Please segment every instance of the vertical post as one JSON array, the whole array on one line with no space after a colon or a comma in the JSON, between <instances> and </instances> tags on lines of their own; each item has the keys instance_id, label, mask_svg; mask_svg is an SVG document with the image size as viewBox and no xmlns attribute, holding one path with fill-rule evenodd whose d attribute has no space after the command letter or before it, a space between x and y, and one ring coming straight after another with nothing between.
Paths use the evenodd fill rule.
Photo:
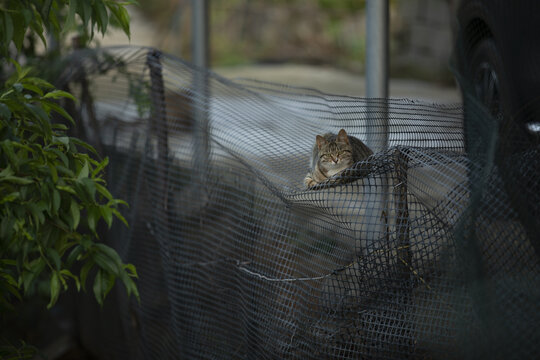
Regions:
<instances>
[{"instance_id":1,"label":"vertical post","mask_svg":"<svg viewBox=\"0 0 540 360\"><path fill-rule=\"evenodd\" d=\"M367 144L375 153L383 151L388 147L388 111L387 107L388 87L388 67L389 61L388 57L389 41L389 0L366 0L366 83L367 109ZM380 216L379 210L383 212L386 216L390 216L388 200L390 190L388 186L388 174L380 178L382 190L380 204L372 209L374 216ZM373 231L389 234L387 227L382 221Z\"/></svg>"},{"instance_id":2,"label":"vertical post","mask_svg":"<svg viewBox=\"0 0 540 360\"><path fill-rule=\"evenodd\" d=\"M209 143L208 139L209 133L208 114L208 100L209 94L207 69L209 65L209 0L192 0L192 61L197 68L194 72L193 85L194 98L193 101L193 117L195 124L195 131L194 135L195 139L194 159L196 167L195 170L199 172L199 184L204 184L205 176L205 170L208 166L209 154Z\"/></svg>"},{"instance_id":3,"label":"vertical post","mask_svg":"<svg viewBox=\"0 0 540 360\"><path fill-rule=\"evenodd\" d=\"M368 99L368 123L367 142L370 147L376 152L383 150L388 146L388 121L387 104L386 100L388 96L389 32L389 0L367 0L366 7L366 92Z\"/></svg>"},{"instance_id":4,"label":"vertical post","mask_svg":"<svg viewBox=\"0 0 540 360\"><path fill-rule=\"evenodd\" d=\"M394 152L394 161L397 183L394 187L394 198L396 213L397 254L398 262L397 267L402 269L402 275L405 280L409 278L412 265L412 253L410 247L410 227L408 203L407 195L408 177L407 178L409 154L407 150L399 147Z\"/></svg>"},{"instance_id":5,"label":"vertical post","mask_svg":"<svg viewBox=\"0 0 540 360\"><path fill-rule=\"evenodd\" d=\"M209 18L209 7L208 9L209 1L207 0L192 0L192 54L192 60L195 65L201 68L208 68L209 32L209 26L208 22Z\"/></svg>"},{"instance_id":6,"label":"vertical post","mask_svg":"<svg viewBox=\"0 0 540 360\"><path fill-rule=\"evenodd\" d=\"M148 52L147 59L147 64L150 70L152 111L151 126L157 137L157 148L158 156L157 168L158 178L161 182L161 194L162 198L159 200L160 208L167 212L168 174L168 162L169 158L168 149L168 128L166 112L165 94L165 90L161 60L162 56L161 52L155 50Z\"/></svg>"}]
</instances>

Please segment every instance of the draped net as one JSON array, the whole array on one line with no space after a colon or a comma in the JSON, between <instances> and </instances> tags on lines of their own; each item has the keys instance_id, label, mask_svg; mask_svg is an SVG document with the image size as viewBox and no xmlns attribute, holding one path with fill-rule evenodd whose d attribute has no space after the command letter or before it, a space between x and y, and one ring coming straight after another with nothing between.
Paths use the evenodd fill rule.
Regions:
<instances>
[{"instance_id":1,"label":"draped net","mask_svg":"<svg viewBox=\"0 0 540 360\"><path fill-rule=\"evenodd\" d=\"M100 236L138 269L141 302L126 297L123 287L115 287L101 310L89 295L80 297L77 304L81 342L102 358L161 359L178 358L219 359L251 358L255 359L444 358L503 356L525 357L538 352L540 312L539 241L523 210L538 214L538 145L502 158L496 155L497 120L472 99L465 112L462 105L440 105L405 99L369 99L326 94L314 90L244 79L229 80L149 48L121 47L73 54L59 83L79 96L79 101L71 110L78 123L73 132L93 144L102 155L110 158L106 181L114 196L126 200L130 206L123 211L130 227L117 224ZM343 181L306 189L303 184L316 135L343 128L373 148L374 154L342 174ZM375 141L386 133L386 147ZM464 116L470 127L464 132Z\"/></svg>"}]
</instances>

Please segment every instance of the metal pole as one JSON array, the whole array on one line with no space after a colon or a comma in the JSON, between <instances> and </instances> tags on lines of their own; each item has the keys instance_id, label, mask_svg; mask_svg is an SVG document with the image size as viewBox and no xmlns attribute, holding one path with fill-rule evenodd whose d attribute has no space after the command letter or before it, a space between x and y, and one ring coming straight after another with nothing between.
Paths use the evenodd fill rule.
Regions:
<instances>
[{"instance_id":1,"label":"metal pole","mask_svg":"<svg viewBox=\"0 0 540 360\"><path fill-rule=\"evenodd\" d=\"M369 146L376 152L386 149L388 142L388 127L387 104L386 100L388 96L389 32L389 0L367 0L366 7L366 96L373 100L368 102L368 126L367 141Z\"/></svg>"},{"instance_id":2,"label":"metal pole","mask_svg":"<svg viewBox=\"0 0 540 360\"><path fill-rule=\"evenodd\" d=\"M199 184L203 184L206 177L206 170L209 164L209 123L208 125L209 111L208 107L209 101L209 96L208 75L207 71L209 63L209 12L208 10L209 0L192 0L192 58L193 64L197 67L193 73L193 90L194 94L193 101L194 136L195 140L194 159L195 172L199 174Z\"/></svg>"},{"instance_id":3,"label":"metal pole","mask_svg":"<svg viewBox=\"0 0 540 360\"><path fill-rule=\"evenodd\" d=\"M389 0L367 0L366 5L366 92L367 98L367 145L376 153L386 150L388 146L388 111L387 107L388 87L388 47L389 9ZM374 224L374 232L380 236L386 233L388 239L388 218L390 217L388 199L389 195L388 180L388 173L380 178L382 189L380 203L374 204L372 210L374 218L381 218L381 222Z\"/></svg>"},{"instance_id":4,"label":"metal pole","mask_svg":"<svg viewBox=\"0 0 540 360\"><path fill-rule=\"evenodd\" d=\"M209 63L208 59L209 47L209 15L208 17L209 4L209 0L192 0L192 9L193 13L192 20L192 60L195 65L201 68L207 68Z\"/></svg>"}]
</instances>

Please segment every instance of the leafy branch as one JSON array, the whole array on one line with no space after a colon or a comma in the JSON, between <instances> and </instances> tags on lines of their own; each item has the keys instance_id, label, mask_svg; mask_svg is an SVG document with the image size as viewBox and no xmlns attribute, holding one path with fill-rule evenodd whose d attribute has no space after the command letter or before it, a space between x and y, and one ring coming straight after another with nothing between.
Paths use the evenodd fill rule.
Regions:
<instances>
[{"instance_id":1,"label":"leafy branch","mask_svg":"<svg viewBox=\"0 0 540 360\"><path fill-rule=\"evenodd\" d=\"M72 95L56 88L38 75L33 67L21 67L16 59L24 53L25 34L38 36L47 47L45 33L52 34L58 39L75 29L82 30L90 41L96 30L104 35L110 24L121 27L129 37L129 16L124 6L137 3L133 0L120 2L112 0L0 0L0 58L13 68L0 91L0 307L10 309L14 300L38 293L38 284L44 280L48 285L49 309L56 303L61 292L67 290L69 282L73 282L78 290L85 289L90 274L94 274L92 288L97 301L101 305L118 278L124 285L128 294L140 298L134 279L138 276L133 264L124 264L115 250L105 244L98 242L98 225L102 220L110 229L115 218L128 226L120 210L127 203L113 197L107 189L103 174L109 162L107 158L100 159L94 148L81 140L67 135L67 125L52 122L52 116L64 118L73 124L73 119L58 101L77 101Z\"/></svg>"},{"instance_id":2,"label":"leafy branch","mask_svg":"<svg viewBox=\"0 0 540 360\"><path fill-rule=\"evenodd\" d=\"M58 41L63 36L75 30L81 31L88 40L94 39L95 30L104 35L110 25L121 28L129 38L130 34L130 18L125 6L137 4L137 0L126 0L122 1L110 0L46 0L1 0L0 5L0 53L4 56L8 56L10 44L13 44L19 53L23 50L25 34L30 33L39 37L44 46L47 47L46 33L54 35Z\"/></svg>"}]
</instances>

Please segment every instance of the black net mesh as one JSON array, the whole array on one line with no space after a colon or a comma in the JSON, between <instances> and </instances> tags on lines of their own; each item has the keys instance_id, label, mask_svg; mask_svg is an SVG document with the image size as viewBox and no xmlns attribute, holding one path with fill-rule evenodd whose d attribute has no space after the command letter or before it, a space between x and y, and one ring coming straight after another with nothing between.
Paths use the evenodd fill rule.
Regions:
<instances>
[{"instance_id":1,"label":"black net mesh","mask_svg":"<svg viewBox=\"0 0 540 360\"><path fill-rule=\"evenodd\" d=\"M497 134L492 125L495 117L473 99L466 103L467 129L464 133L462 105L434 105L418 101L335 96L310 90L248 80L228 80L147 48L115 48L100 52L75 53L60 82L79 96L81 102L71 109L79 123L75 133L92 143L111 160L106 179L113 195L126 200L131 206L123 212L131 227L116 224L101 237L138 268L141 303L126 297L123 287L115 288L102 310L89 295L78 299L81 342L101 358L159 359L170 358L225 359L248 358L258 359L435 358L530 357L539 353L540 292L538 230L538 145L530 146L503 158L497 156ZM374 154L345 171L340 182L323 183L308 191L303 184L316 135L343 128L374 148ZM374 140L387 134L388 146L379 148ZM464 135L479 134L469 142Z\"/></svg>"}]
</instances>

